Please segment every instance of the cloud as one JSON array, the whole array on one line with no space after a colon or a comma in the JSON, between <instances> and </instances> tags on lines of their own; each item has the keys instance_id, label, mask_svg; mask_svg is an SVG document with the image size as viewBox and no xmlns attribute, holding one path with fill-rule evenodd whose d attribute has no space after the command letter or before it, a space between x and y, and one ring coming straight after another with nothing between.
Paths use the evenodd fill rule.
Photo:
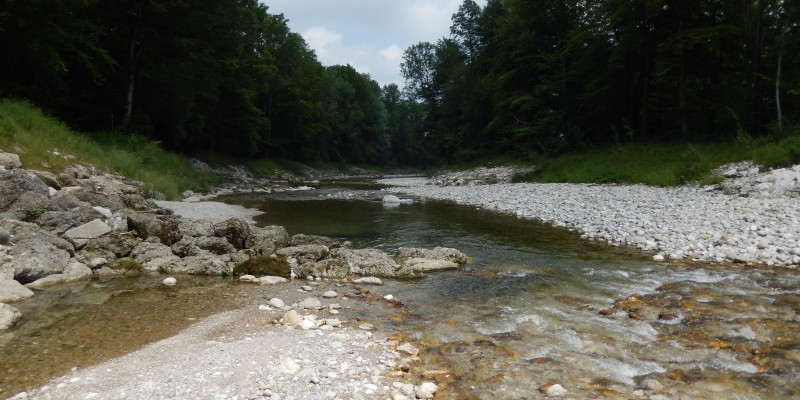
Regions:
<instances>
[{"instance_id":1,"label":"cloud","mask_svg":"<svg viewBox=\"0 0 800 400\"><path fill-rule=\"evenodd\" d=\"M312 27L306 31L302 35L309 46L315 49L321 49L333 45L341 45L342 35L343 34L331 31L324 27Z\"/></svg>"},{"instance_id":2,"label":"cloud","mask_svg":"<svg viewBox=\"0 0 800 400\"><path fill-rule=\"evenodd\" d=\"M355 0L266 0L270 13L283 14L292 30L302 34L308 44L316 53L323 65L351 65L359 71L367 73L382 85L394 82L402 86L403 79L400 73L403 50L421 41L434 42L448 35L452 16L464 0L413 0L391 1ZM479 4L484 5L486 0L478 0Z\"/></svg>"}]
</instances>

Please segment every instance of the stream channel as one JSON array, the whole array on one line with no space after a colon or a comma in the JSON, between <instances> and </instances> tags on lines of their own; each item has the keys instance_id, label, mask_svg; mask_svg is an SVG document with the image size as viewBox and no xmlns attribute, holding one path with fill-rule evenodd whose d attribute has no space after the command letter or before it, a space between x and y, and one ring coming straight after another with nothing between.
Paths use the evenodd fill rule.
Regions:
<instances>
[{"instance_id":1,"label":"stream channel","mask_svg":"<svg viewBox=\"0 0 800 400\"><path fill-rule=\"evenodd\" d=\"M800 397L800 274L793 269L683 262L656 263L639 250L580 239L579 233L512 216L447 202L425 201L389 206L383 204L381 186L352 183L324 184L309 190L231 195L220 200L264 210L256 219L258 225L282 225L291 233L319 234L350 242L354 248L376 247L392 255L398 247L455 247L472 258L459 270L437 272L418 280L401 281L384 279L385 286L371 288L379 297L391 293L404 307L362 307L360 315L391 335L398 335L419 348L427 370L448 371L432 375L442 387L441 399L546 399L543 389L558 383L567 390L566 398L737 399L783 399ZM36 365L56 353L66 352L67 357L87 357L87 363L100 361L181 329L191 321L217 311L268 297L234 281L215 278L195 278L197 290L171 291L157 285L160 278L144 277L128 282L92 282L73 289L72 298L93 297L84 308L50 304L46 313L30 303L17 305L24 311L46 315L20 324L18 336L0 341L4 353L16 346L18 357ZM13 365L19 377L31 374L23 362L4 354L0 365ZM92 332L101 329L121 339L106 339L90 346ZM137 321L139 315L157 309L157 320ZM143 343L130 343L133 336Z\"/></svg>"}]
</instances>

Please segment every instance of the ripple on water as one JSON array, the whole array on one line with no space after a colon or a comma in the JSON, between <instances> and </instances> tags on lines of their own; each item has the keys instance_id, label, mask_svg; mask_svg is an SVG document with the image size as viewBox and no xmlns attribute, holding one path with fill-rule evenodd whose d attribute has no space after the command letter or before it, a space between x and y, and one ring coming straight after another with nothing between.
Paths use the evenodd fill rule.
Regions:
<instances>
[{"instance_id":1,"label":"ripple on water","mask_svg":"<svg viewBox=\"0 0 800 400\"><path fill-rule=\"evenodd\" d=\"M617 358L608 357L588 358L585 368L600 376L604 375L608 378L627 385L635 385L634 378L654 373L663 373L667 371L656 362L641 360L625 352L617 354Z\"/></svg>"}]
</instances>

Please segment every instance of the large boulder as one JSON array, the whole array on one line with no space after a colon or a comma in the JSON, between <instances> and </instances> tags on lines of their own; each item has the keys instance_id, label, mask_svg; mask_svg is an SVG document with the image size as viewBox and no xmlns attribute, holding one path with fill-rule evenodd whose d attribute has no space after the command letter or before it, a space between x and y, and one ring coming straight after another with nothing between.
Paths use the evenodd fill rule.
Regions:
<instances>
[{"instance_id":1,"label":"large boulder","mask_svg":"<svg viewBox=\"0 0 800 400\"><path fill-rule=\"evenodd\" d=\"M190 236L194 237L211 236L214 234L213 223L207 220L182 218L179 222L178 227L179 232L185 237Z\"/></svg>"},{"instance_id":2,"label":"large boulder","mask_svg":"<svg viewBox=\"0 0 800 400\"><path fill-rule=\"evenodd\" d=\"M406 268L398 264L388 255L377 249L336 249L332 251L332 258L341 258L347 263L350 273L355 275L368 276L406 278L412 278L421 277L422 274Z\"/></svg>"},{"instance_id":3,"label":"large boulder","mask_svg":"<svg viewBox=\"0 0 800 400\"><path fill-rule=\"evenodd\" d=\"M290 260L294 258L299 265L316 262L321 260L329 256L330 250L327 246L321 245L312 245L304 245L281 248L274 253L278 255Z\"/></svg>"},{"instance_id":4,"label":"large boulder","mask_svg":"<svg viewBox=\"0 0 800 400\"><path fill-rule=\"evenodd\" d=\"M50 275L27 284L25 286L32 289L38 289L59 284L74 282L91 278L92 276L92 270L87 265L77 261L72 261L61 274Z\"/></svg>"},{"instance_id":5,"label":"large boulder","mask_svg":"<svg viewBox=\"0 0 800 400\"><path fill-rule=\"evenodd\" d=\"M245 248L252 249L259 254L269 255L273 253L278 249L287 245L291 241L288 233L284 227L272 225L260 228L256 227L251 228L251 233L245 241Z\"/></svg>"},{"instance_id":6,"label":"large boulder","mask_svg":"<svg viewBox=\"0 0 800 400\"><path fill-rule=\"evenodd\" d=\"M0 331L8 329L14 326L19 319L20 319L22 315L20 311L16 308L4 303L0 303Z\"/></svg>"},{"instance_id":7,"label":"large boulder","mask_svg":"<svg viewBox=\"0 0 800 400\"><path fill-rule=\"evenodd\" d=\"M250 227L245 220L238 218L230 218L230 219L214 224L213 228L215 236L224 238L238 250L245 248L245 242L250 235L251 232Z\"/></svg>"},{"instance_id":8,"label":"large boulder","mask_svg":"<svg viewBox=\"0 0 800 400\"><path fill-rule=\"evenodd\" d=\"M208 255L193 256L185 257L163 265L159 269L160 272L168 274L184 274L195 275L218 276L229 274L231 272L228 265L229 257L224 255L222 256L207 254Z\"/></svg>"},{"instance_id":9,"label":"large boulder","mask_svg":"<svg viewBox=\"0 0 800 400\"><path fill-rule=\"evenodd\" d=\"M218 237L194 237L184 236L179 242L174 244L171 248L173 253L181 257L192 256L197 256L209 253L220 255L232 253L236 252L236 248L224 238Z\"/></svg>"},{"instance_id":10,"label":"large boulder","mask_svg":"<svg viewBox=\"0 0 800 400\"><path fill-rule=\"evenodd\" d=\"M45 277L49 275L62 273L67 266L71 256L68 251L58 247L53 243L54 239L43 233L27 234L16 239L16 245L9 250L9 255L14 257L13 263L15 272L14 278L22 283L28 283Z\"/></svg>"},{"instance_id":11,"label":"large boulder","mask_svg":"<svg viewBox=\"0 0 800 400\"><path fill-rule=\"evenodd\" d=\"M23 170L15 169L8 171L0 171L0 211L4 211L24 193L30 192L44 196L49 196L49 187L33 174Z\"/></svg>"},{"instance_id":12,"label":"large boulder","mask_svg":"<svg viewBox=\"0 0 800 400\"><path fill-rule=\"evenodd\" d=\"M329 249L333 249L342 247L341 242L335 239L329 237L317 235L295 234L297 235L292 236L290 246L313 245L319 245L328 247Z\"/></svg>"},{"instance_id":13,"label":"large boulder","mask_svg":"<svg viewBox=\"0 0 800 400\"><path fill-rule=\"evenodd\" d=\"M159 216L149 213L135 213L127 216L127 224L130 230L135 232L138 237L145 239L152 237L156 237L163 243L167 245L171 245L178 242L182 237L179 228L179 219L174 216Z\"/></svg>"},{"instance_id":14,"label":"large boulder","mask_svg":"<svg viewBox=\"0 0 800 400\"><path fill-rule=\"evenodd\" d=\"M50 200L47 194L32 192L23 192L9 205L3 214L5 218L16 219L31 222L36 222L46 210L50 208L51 204Z\"/></svg>"},{"instance_id":15,"label":"large boulder","mask_svg":"<svg viewBox=\"0 0 800 400\"><path fill-rule=\"evenodd\" d=\"M135 237L129 232L113 232L100 237L88 240L82 251L85 252L101 255L108 258L121 258L130 256L131 252L140 244L140 240Z\"/></svg>"},{"instance_id":16,"label":"large boulder","mask_svg":"<svg viewBox=\"0 0 800 400\"><path fill-rule=\"evenodd\" d=\"M294 274L299 278L316 277L335 279L340 279L344 278L350 274L350 267L346 260L340 257L335 257L331 258L327 258L319 261L292 265Z\"/></svg>"},{"instance_id":17,"label":"large boulder","mask_svg":"<svg viewBox=\"0 0 800 400\"><path fill-rule=\"evenodd\" d=\"M246 260L237 264L232 272L236 275L271 276L276 276L289 278L291 274L291 267L288 261L283 257L272 255L258 255L250 257Z\"/></svg>"},{"instance_id":18,"label":"large boulder","mask_svg":"<svg viewBox=\"0 0 800 400\"><path fill-rule=\"evenodd\" d=\"M410 248L400 247L397 251L394 258L397 263L402 264L409 259L421 258L424 259L448 261L460 265L467 263L468 257L459 250L451 248L437 246L433 249L415 248Z\"/></svg>"},{"instance_id":19,"label":"large boulder","mask_svg":"<svg viewBox=\"0 0 800 400\"><path fill-rule=\"evenodd\" d=\"M0 303L5 303L18 301L27 299L34 296L34 292L27 288L17 281L12 279L13 280L0 281Z\"/></svg>"},{"instance_id":20,"label":"large boulder","mask_svg":"<svg viewBox=\"0 0 800 400\"><path fill-rule=\"evenodd\" d=\"M180 257L173 254L171 248L159 242L155 243L151 242L142 242L131 251L130 255L143 266L145 270L153 272L159 271L163 269L168 270L170 265L180 262Z\"/></svg>"}]
</instances>

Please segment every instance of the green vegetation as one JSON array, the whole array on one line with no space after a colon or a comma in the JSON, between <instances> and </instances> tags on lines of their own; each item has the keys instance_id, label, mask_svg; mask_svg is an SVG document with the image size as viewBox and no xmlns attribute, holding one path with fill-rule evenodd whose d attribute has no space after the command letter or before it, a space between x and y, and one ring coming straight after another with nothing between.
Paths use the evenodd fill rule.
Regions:
<instances>
[{"instance_id":1,"label":"green vegetation","mask_svg":"<svg viewBox=\"0 0 800 400\"><path fill-rule=\"evenodd\" d=\"M0 149L18 153L25 168L58 171L71 164L80 163L92 164L104 170L117 172L130 178L144 182L148 190L162 193L169 198L178 198L181 191L206 189L218 182L214 174L202 173L191 167L185 158L163 150L158 143L137 136L125 135L118 132L100 132L92 134L84 134L73 131L65 125L24 101L0 100Z\"/></svg>"},{"instance_id":2,"label":"green vegetation","mask_svg":"<svg viewBox=\"0 0 800 400\"><path fill-rule=\"evenodd\" d=\"M715 168L728 163L745 160L752 160L756 163L765 167L780 167L800 163L800 131L792 135L780 138L766 137L756 140L750 138L728 143L718 143L626 144L621 144L604 148L564 154L560 156L540 158L536 164L542 167L536 171L515 175L514 180L518 182L620 183L632 184L639 183L661 186L671 186L690 183L709 184L720 178L711 173Z\"/></svg>"},{"instance_id":3,"label":"green vegetation","mask_svg":"<svg viewBox=\"0 0 800 400\"><path fill-rule=\"evenodd\" d=\"M306 165L345 169L342 165L439 168L497 159L529 163L548 160L536 179L608 182L646 182L663 185L706 179L707 170L721 162L749 157L768 165L784 165L798 160L800 141L791 126L800 120L800 13L797 2L785 0L733 1L668 0L487 0L483 6L472 0L465 0L453 16L450 36L412 45L405 50L401 67L406 86L381 85L349 65L323 66L300 34L290 31L285 16L270 14L268 6L257 0L131 0L121 4L114 0L67 1L31 0L6 2L0 14L0 97L24 98L83 132L119 132L91 134L95 143L113 145L104 156L117 159L119 172L135 175L170 195L190 184L158 182L161 172L145 177L141 165L162 163L157 169L181 171L178 160L167 162L154 144L182 154L214 154L209 159L228 157L268 175L281 168L302 175ZM22 147L54 147L33 139L18 142ZM64 162L57 156L39 153L49 166ZM175 172L181 178L195 183L195 177Z\"/></svg>"}]
</instances>

